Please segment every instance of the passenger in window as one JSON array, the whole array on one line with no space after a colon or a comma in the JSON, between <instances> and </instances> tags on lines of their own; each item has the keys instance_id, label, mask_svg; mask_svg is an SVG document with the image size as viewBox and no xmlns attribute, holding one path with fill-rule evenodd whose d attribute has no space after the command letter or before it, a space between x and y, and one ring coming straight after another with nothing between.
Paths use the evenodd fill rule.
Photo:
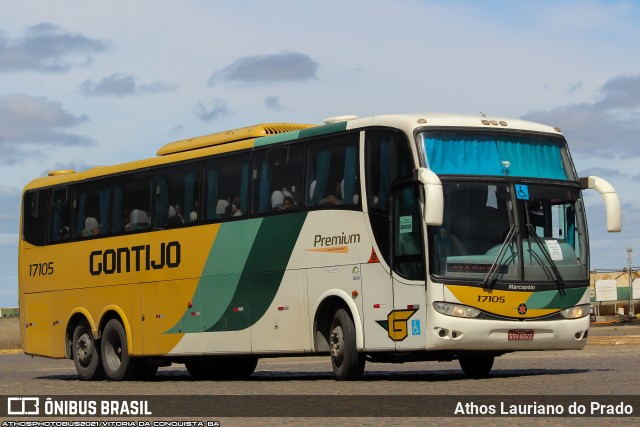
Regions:
<instances>
[{"instance_id":1,"label":"passenger in window","mask_svg":"<svg viewBox=\"0 0 640 427\"><path fill-rule=\"evenodd\" d=\"M176 204L176 207L170 205L169 207L167 219L167 227L175 227L184 224L184 220L180 212L180 208Z\"/></svg>"},{"instance_id":2,"label":"passenger in window","mask_svg":"<svg viewBox=\"0 0 640 427\"><path fill-rule=\"evenodd\" d=\"M125 231L133 231L138 230L145 229L150 227L150 223L149 216L143 210L135 209L131 211L129 219L129 223L125 227Z\"/></svg>"},{"instance_id":3,"label":"passenger in window","mask_svg":"<svg viewBox=\"0 0 640 427\"><path fill-rule=\"evenodd\" d=\"M295 206L295 200L291 192L289 192L285 187L281 190L276 190L272 193L271 200L272 209L278 211L283 210L283 203L285 198L288 197L293 201Z\"/></svg>"},{"instance_id":4,"label":"passenger in window","mask_svg":"<svg viewBox=\"0 0 640 427\"><path fill-rule=\"evenodd\" d=\"M231 217L242 216L242 213L240 209L240 201L241 201L239 196L235 196L234 198L233 196L232 202L226 207L225 212L225 217Z\"/></svg>"},{"instance_id":5,"label":"passenger in window","mask_svg":"<svg viewBox=\"0 0 640 427\"><path fill-rule=\"evenodd\" d=\"M319 206L337 206L343 204L342 187L342 180L336 180L334 184L332 193L327 196L319 201Z\"/></svg>"},{"instance_id":6,"label":"passenger in window","mask_svg":"<svg viewBox=\"0 0 640 427\"><path fill-rule=\"evenodd\" d=\"M88 237L97 236L100 232L100 227L98 221L93 217L87 217L85 220L85 225L83 230L82 231L82 236L84 237Z\"/></svg>"},{"instance_id":7,"label":"passenger in window","mask_svg":"<svg viewBox=\"0 0 640 427\"><path fill-rule=\"evenodd\" d=\"M295 202L293 198L288 196L286 197L284 197L282 205L282 210L290 210L295 208Z\"/></svg>"}]
</instances>

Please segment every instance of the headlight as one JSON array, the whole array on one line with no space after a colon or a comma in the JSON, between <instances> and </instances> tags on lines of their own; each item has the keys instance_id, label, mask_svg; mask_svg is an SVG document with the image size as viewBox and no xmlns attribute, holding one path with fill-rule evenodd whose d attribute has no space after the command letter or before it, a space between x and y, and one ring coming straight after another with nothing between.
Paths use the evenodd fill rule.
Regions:
<instances>
[{"instance_id":1,"label":"headlight","mask_svg":"<svg viewBox=\"0 0 640 427\"><path fill-rule=\"evenodd\" d=\"M434 302L433 306L436 311L442 314L450 316L466 318L474 318L480 315L481 311L475 308L469 306L457 304L448 303L444 302Z\"/></svg>"},{"instance_id":2,"label":"headlight","mask_svg":"<svg viewBox=\"0 0 640 427\"><path fill-rule=\"evenodd\" d=\"M569 319L575 319L584 317L589 315L590 309L590 304L584 304L582 305L575 306L564 309L560 312L563 317Z\"/></svg>"}]
</instances>

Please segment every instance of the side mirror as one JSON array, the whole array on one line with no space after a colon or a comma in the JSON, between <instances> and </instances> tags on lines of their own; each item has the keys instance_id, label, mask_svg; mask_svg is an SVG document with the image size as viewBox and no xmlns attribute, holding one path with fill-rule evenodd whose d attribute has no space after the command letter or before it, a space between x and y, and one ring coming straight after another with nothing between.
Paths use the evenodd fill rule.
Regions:
<instances>
[{"instance_id":1,"label":"side mirror","mask_svg":"<svg viewBox=\"0 0 640 427\"><path fill-rule=\"evenodd\" d=\"M425 197L425 206L423 214L424 216L423 220L427 225L436 226L441 226L443 222L444 201L442 185L440 179L432 170L424 168L419 168L414 171L414 179L423 185Z\"/></svg>"},{"instance_id":2,"label":"side mirror","mask_svg":"<svg viewBox=\"0 0 640 427\"><path fill-rule=\"evenodd\" d=\"M621 208L619 198L613 186L603 179L595 176L590 176L585 178L580 178L581 189L592 189L601 194L604 202L606 211L607 231L610 232L621 232Z\"/></svg>"}]
</instances>

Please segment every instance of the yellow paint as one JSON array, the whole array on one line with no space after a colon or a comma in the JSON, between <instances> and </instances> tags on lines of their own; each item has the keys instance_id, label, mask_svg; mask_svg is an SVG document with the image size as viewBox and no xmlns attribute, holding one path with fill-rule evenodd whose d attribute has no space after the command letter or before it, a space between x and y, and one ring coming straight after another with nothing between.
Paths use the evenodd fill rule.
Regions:
<instances>
[{"instance_id":1,"label":"yellow paint","mask_svg":"<svg viewBox=\"0 0 640 427\"><path fill-rule=\"evenodd\" d=\"M394 341L402 341L407 337L408 333L408 328L407 324L409 318L413 316L417 310L413 309L408 310L395 310L389 313L387 317L388 323L388 334L390 338Z\"/></svg>"},{"instance_id":2,"label":"yellow paint","mask_svg":"<svg viewBox=\"0 0 640 427\"><path fill-rule=\"evenodd\" d=\"M446 287L455 297L462 304L477 308L483 311L500 316L519 318L530 318L543 316L551 314L557 311L557 309L537 309L528 307L526 314L522 315L518 313L518 306L523 303L527 303L533 292L525 291L511 291L484 289L479 287L465 286L446 285Z\"/></svg>"},{"instance_id":3,"label":"yellow paint","mask_svg":"<svg viewBox=\"0 0 640 427\"><path fill-rule=\"evenodd\" d=\"M64 336L69 320L77 312L87 318L95 337L104 315L111 311L118 313L123 322L130 351L132 355L155 354L167 354L178 342L184 334L167 335L161 334L178 322L194 295L201 274L220 225L204 226L119 236L107 239L94 239L63 244L38 247L27 245L21 242L23 248L19 261L19 267L22 308L25 324L32 323L31 327L23 327L25 353L58 358L65 357ZM141 261L141 271L125 272L123 267L120 273L91 275L89 263L92 252L118 248L150 245L152 259L157 258L160 244L175 241L180 243L180 263L178 267L146 270L144 260ZM30 276L30 264L52 262L53 274L41 276ZM135 257L132 253L130 267L134 271Z\"/></svg>"}]
</instances>

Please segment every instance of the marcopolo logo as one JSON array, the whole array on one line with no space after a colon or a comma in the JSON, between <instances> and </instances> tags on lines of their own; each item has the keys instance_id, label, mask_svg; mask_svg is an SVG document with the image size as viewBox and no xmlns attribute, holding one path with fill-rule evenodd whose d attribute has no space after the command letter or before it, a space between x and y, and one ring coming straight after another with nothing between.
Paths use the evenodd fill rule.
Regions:
<instances>
[{"instance_id":1,"label":"marcopolo logo","mask_svg":"<svg viewBox=\"0 0 640 427\"><path fill-rule=\"evenodd\" d=\"M40 415L40 403L38 397L7 397L7 415Z\"/></svg>"}]
</instances>

